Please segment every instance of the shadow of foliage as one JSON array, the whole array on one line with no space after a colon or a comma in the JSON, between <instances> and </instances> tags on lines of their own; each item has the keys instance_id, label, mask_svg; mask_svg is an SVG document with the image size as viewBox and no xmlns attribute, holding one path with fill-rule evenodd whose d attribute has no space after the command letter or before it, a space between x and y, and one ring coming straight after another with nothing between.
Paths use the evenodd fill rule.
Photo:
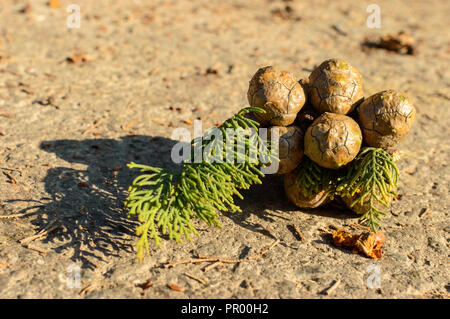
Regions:
<instances>
[{"instance_id":1,"label":"shadow of foliage","mask_svg":"<svg viewBox=\"0 0 450 319\"><path fill-rule=\"evenodd\" d=\"M42 141L40 148L55 155L69 163L76 164L71 167L50 167L44 179L45 190L51 197L48 203L29 207L25 210L37 209L33 223L42 229L50 221L58 219L64 228L54 232L44 242L52 243L55 251L59 253L67 251L72 253L71 259L75 262L81 262L82 267L94 269L97 263L106 257L119 255L121 251L133 251L135 229L137 222L127 218L123 205L127 190L133 179L138 175L138 171L128 169L125 165L131 161L178 171L180 167L170 159L171 150L176 141L161 137L135 135L122 137L118 140L110 139L62 140ZM283 176L269 175L263 179L263 183L242 192L244 200L236 199L236 203L242 208L242 213L221 212L240 226L274 239L272 234L259 223L251 222L249 217L254 214L264 221L275 222L280 219L289 220L289 213L298 212L299 208L289 202L284 192ZM314 214L348 219L348 213L342 212L337 214L335 209L324 208L314 210Z\"/></svg>"},{"instance_id":2,"label":"shadow of foliage","mask_svg":"<svg viewBox=\"0 0 450 319\"><path fill-rule=\"evenodd\" d=\"M161 137L137 136L124 136L117 140L111 139L63 140L43 141L39 147L47 152L53 153L69 163L82 164L69 167L50 167L43 181L45 185L45 190L51 197L51 201L44 205L36 205L27 209L38 208L34 215L36 219L32 222L41 228L56 218L62 224L62 228L50 235L45 241L53 244L54 250L59 253L68 250L72 253L71 259L75 262L81 262L82 267L94 269L97 261L103 261L106 256L119 256L120 250L133 251L134 241L130 241L130 237L134 236L137 222L127 218L123 205L127 189L139 171L127 169L126 164L133 161L154 166L176 169L176 165L170 160L170 151L176 141Z\"/></svg>"},{"instance_id":3,"label":"shadow of foliage","mask_svg":"<svg viewBox=\"0 0 450 319\"><path fill-rule=\"evenodd\" d=\"M301 213L333 218L342 219L354 218L356 215L342 205L335 201L321 207L313 209L303 209L296 206L289 201L285 193L283 176L277 175L267 175L262 180L263 184L254 185L251 189L243 191L244 200L236 200L237 204L241 207L243 213L238 213L224 212L223 215L231 219L237 224L252 231L257 232L274 239L274 236L264 228L261 224L249 221L249 217L253 214L265 221L276 222L281 219L286 220L290 219L289 214L296 214Z\"/></svg>"}]
</instances>

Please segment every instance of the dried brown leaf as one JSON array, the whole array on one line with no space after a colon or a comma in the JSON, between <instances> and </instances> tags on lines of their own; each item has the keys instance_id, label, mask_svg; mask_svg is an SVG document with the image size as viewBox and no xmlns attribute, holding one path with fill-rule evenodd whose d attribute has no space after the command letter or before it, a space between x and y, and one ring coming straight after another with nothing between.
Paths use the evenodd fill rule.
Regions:
<instances>
[{"instance_id":1,"label":"dried brown leaf","mask_svg":"<svg viewBox=\"0 0 450 319\"><path fill-rule=\"evenodd\" d=\"M71 64L79 64L88 62L89 60L87 56L87 55L80 53L76 53L66 58L66 61Z\"/></svg>"},{"instance_id":2,"label":"dried brown leaf","mask_svg":"<svg viewBox=\"0 0 450 319\"><path fill-rule=\"evenodd\" d=\"M58 8L62 6L60 5L62 5L60 0L51 0L48 2L48 6L52 8Z\"/></svg>"},{"instance_id":3,"label":"dried brown leaf","mask_svg":"<svg viewBox=\"0 0 450 319\"><path fill-rule=\"evenodd\" d=\"M180 292L184 292L185 290L186 289L175 284L172 283L168 285L169 288L174 291Z\"/></svg>"},{"instance_id":4,"label":"dried brown leaf","mask_svg":"<svg viewBox=\"0 0 450 319\"><path fill-rule=\"evenodd\" d=\"M369 231L364 232L359 235L355 235L343 230L338 229L332 233L333 243L337 246L353 247L355 252L361 253L371 258L378 259L382 257L382 252L381 247L384 243L386 239L385 235L379 231L376 233Z\"/></svg>"},{"instance_id":5,"label":"dried brown leaf","mask_svg":"<svg viewBox=\"0 0 450 319\"><path fill-rule=\"evenodd\" d=\"M138 286L144 290L145 290L153 286L153 283L149 280L147 280L147 281L138 285Z\"/></svg>"}]
</instances>

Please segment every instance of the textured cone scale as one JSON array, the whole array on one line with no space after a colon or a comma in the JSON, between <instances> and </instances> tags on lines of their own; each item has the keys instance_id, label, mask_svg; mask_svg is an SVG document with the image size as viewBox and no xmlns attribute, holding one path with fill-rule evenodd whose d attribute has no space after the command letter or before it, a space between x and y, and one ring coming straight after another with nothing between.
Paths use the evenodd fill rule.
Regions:
<instances>
[{"instance_id":1,"label":"textured cone scale","mask_svg":"<svg viewBox=\"0 0 450 319\"><path fill-rule=\"evenodd\" d=\"M362 136L360 128L356 122L351 118L345 115L330 113L324 113L314 121L305 134L305 155L322 167L333 169L338 169L345 165L354 159L358 153L360 149L362 141Z\"/></svg>"},{"instance_id":2,"label":"textured cone scale","mask_svg":"<svg viewBox=\"0 0 450 319\"><path fill-rule=\"evenodd\" d=\"M288 127L276 126L270 128L269 133L269 139L273 128L274 129L278 129L280 138L279 139L279 168L276 174L285 174L290 172L294 170L300 163L302 159L304 154L303 149L303 145L304 135L302 131L299 127L293 125Z\"/></svg>"},{"instance_id":3,"label":"textured cone scale","mask_svg":"<svg viewBox=\"0 0 450 319\"><path fill-rule=\"evenodd\" d=\"M350 113L362 100L364 95L362 85L361 76L358 70L345 61L337 59L331 59L325 61L316 68L309 77L309 99L314 108L320 113L327 112L342 114Z\"/></svg>"},{"instance_id":4,"label":"textured cone scale","mask_svg":"<svg viewBox=\"0 0 450 319\"><path fill-rule=\"evenodd\" d=\"M401 93L391 90L386 90L375 94L366 99L358 108L358 119L361 126L365 142L369 145L374 147L385 148L393 147L406 137L416 117L416 111L408 97Z\"/></svg>"},{"instance_id":5,"label":"textured cone scale","mask_svg":"<svg viewBox=\"0 0 450 319\"><path fill-rule=\"evenodd\" d=\"M250 106L263 108L267 113L258 113L254 116L264 125L288 126L294 122L297 114L305 103L305 94L303 89L294 76L294 75L288 72L279 70L270 66L268 66L258 70L252 78L249 84L249 89L247 95Z\"/></svg>"},{"instance_id":6,"label":"textured cone scale","mask_svg":"<svg viewBox=\"0 0 450 319\"><path fill-rule=\"evenodd\" d=\"M296 181L298 174L298 169L284 175L284 184L285 192L288 198L292 203L301 208L316 208L323 205L327 204L330 200L326 191L322 190L311 196L305 197L300 186Z\"/></svg>"}]
</instances>

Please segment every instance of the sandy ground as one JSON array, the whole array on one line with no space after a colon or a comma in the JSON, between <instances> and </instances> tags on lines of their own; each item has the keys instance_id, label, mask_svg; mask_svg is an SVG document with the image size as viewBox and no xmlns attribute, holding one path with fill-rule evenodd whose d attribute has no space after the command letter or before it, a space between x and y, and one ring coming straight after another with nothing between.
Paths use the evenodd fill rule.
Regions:
<instances>
[{"instance_id":1,"label":"sandy ground","mask_svg":"<svg viewBox=\"0 0 450 319\"><path fill-rule=\"evenodd\" d=\"M366 24L368 1L152 1L113 1L63 0L60 8L50 8L44 0L28 1L4 0L0 7L0 215L28 213L20 218L0 218L0 298L409 298L447 298L450 287L448 261L449 235L448 210L450 98L448 17L450 13L449 1L376 1L381 9L381 29L369 29ZM375 261L332 246L329 225L350 229L359 219L350 212L329 207L312 212L299 210L286 200L280 178L272 177L245 193L242 214L223 213L220 218L222 229L199 225L201 236L185 244L163 241L161 250L153 247L140 265L135 256L134 221L126 219L123 204L127 187L136 173L124 167L130 161L170 167L171 134L174 127L192 127L188 122L201 117L205 128L221 122L247 104L246 95L249 79L260 66L276 65L295 74L299 79L307 76L314 66L331 56L347 60L361 72L366 96L387 88L404 90L415 104L418 116L411 132L400 148L405 154L399 165L401 176L398 200L394 202L382 228L387 237L382 260ZM417 55L402 55L378 49L362 50L363 39L401 30L409 32L417 41ZM191 258L197 254L239 258L256 254L270 245L276 238L282 242L261 258L245 263L226 265L204 272L203 265L181 265L168 270L162 266L169 261ZM66 6L76 2L81 8L81 28L68 30ZM60 221L60 226L45 238L32 242L30 248L19 241L38 232L56 219ZM381 277L381 289L369 288L367 282L374 273L377 268ZM293 223L299 226L307 240L299 241L291 231ZM73 54L84 54L86 61L67 61ZM323 293L336 280L339 284L329 296ZM76 284L76 267L80 267L80 285ZM169 283L181 287L184 292L169 289ZM185 273L208 281L204 284L189 277ZM286 16L286 5L294 10Z\"/></svg>"}]
</instances>

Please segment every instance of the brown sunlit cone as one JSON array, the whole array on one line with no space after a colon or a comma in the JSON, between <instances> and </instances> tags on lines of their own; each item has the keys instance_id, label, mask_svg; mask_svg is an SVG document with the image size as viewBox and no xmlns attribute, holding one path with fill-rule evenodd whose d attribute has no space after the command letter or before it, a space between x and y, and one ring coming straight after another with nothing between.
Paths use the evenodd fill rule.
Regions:
<instances>
[{"instance_id":1,"label":"brown sunlit cone","mask_svg":"<svg viewBox=\"0 0 450 319\"><path fill-rule=\"evenodd\" d=\"M328 112L342 114L350 113L362 100L364 95L362 85L361 76L358 70L345 61L337 59L331 59L325 61L312 71L309 77L309 99L314 108L321 113Z\"/></svg>"},{"instance_id":2,"label":"brown sunlit cone","mask_svg":"<svg viewBox=\"0 0 450 319\"><path fill-rule=\"evenodd\" d=\"M358 153L360 149L362 141L362 136L361 131L357 123L351 118L345 115L330 113L324 113L314 121L305 134L305 155L322 167L333 169L338 169L345 165L354 159Z\"/></svg>"},{"instance_id":3,"label":"brown sunlit cone","mask_svg":"<svg viewBox=\"0 0 450 319\"><path fill-rule=\"evenodd\" d=\"M272 129L278 129L279 139L279 168L276 174L285 174L290 172L294 170L300 163L304 155L303 148L304 135L302 131L299 127L293 125L288 127L278 126L274 126L270 128L268 135L270 140Z\"/></svg>"},{"instance_id":4,"label":"brown sunlit cone","mask_svg":"<svg viewBox=\"0 0 450 319\"><path fill-rule=\"evenodd\" d=\"M305 197L300 186L296 181L298 174L298 169L284 175L284 184L285 192L288 198L292 203L301 208L316 208L323 205L327 204L330 200L326 191L322 190L311 196Z\"/></svg>"},{"instance_id":5,"label":"brown sunlit cone","mask_svg":"<svg viewBox=\"0 0 450 319\"><path fill-rule=\"evenodd\" d=\"M385 148L394 147L406 137L416 117L416 111L408 97L401 93L393 90L386 90L375 94L366 99L358 108L358 118L364 137L365 142L369 145L374 147Z\"/></svg>"},{"instance_id":6,"label":"brown sunlit cone","mask_svg":"<svg viewBox=\"0 0 450 319\"><path fill-rule=\"evenodd\" d=\"M247 95L250 106L263 108L267 113L254 113L258 120L264 125L288 126L294 122L297 114L303 106L305 102L305 94L303 88L298 82L293 74L288 72L277 69L271 66L267 66L258 70L252 78L249 84L249 89Z\"/></svg>"}]
</instances>

